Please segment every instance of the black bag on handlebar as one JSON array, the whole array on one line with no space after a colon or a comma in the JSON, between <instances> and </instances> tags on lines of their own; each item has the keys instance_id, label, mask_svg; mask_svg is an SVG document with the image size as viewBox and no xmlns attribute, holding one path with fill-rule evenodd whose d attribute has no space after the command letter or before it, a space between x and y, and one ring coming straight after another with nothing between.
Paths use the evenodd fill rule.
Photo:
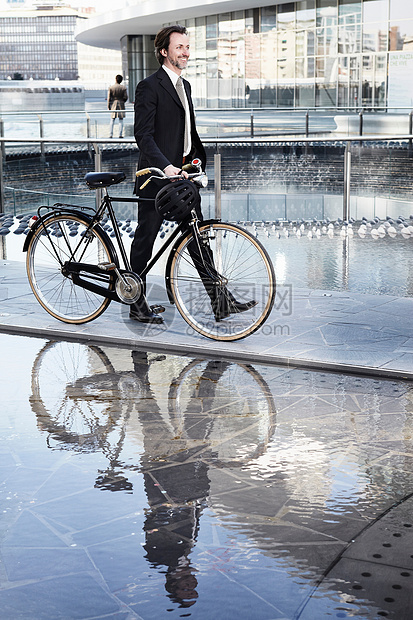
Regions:
<instances>
[{"instance_id":1,"label":"black bag on handlebar","mask_svg":"<svg viewBox=\"0 0 413 620\"><path fill-rule=\"evenodd\" d=\"M200 197L198 189L194 183L187 180L179 180L170 183L161 189L157 194L155 198L155 207L163 219L176 222L180 222L190 216L192 210L200 206Z\"/></svg>"}]
</instances>

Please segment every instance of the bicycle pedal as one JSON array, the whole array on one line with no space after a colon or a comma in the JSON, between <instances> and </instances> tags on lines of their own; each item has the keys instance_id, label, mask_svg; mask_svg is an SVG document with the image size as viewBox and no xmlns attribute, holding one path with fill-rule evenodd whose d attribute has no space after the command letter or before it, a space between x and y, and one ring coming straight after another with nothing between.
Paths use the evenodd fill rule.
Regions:
<instances>
[{"instance_id":1,"label":"bicycle pedal","mask_svg":"<svg viewBox=\"0 0 413 620\"><path fill-rule=\"evenodd\" d=\"M153 313L158 314L165 312L165 307L164 307L161 305L151 305L150 307Z\"/></svg>"},{"instance_id":2,"label":"bicycle pedal","mask_svg":"<svg viewBox=\"0 0 413 620\"><path fill-rule=\"evenodd\" d=\"M116 265L114 263L104 262L103 263L99 263L98 266L101 269L105 271L109 271L114 270L116 269Z\"/></svg>"}]
</instances>

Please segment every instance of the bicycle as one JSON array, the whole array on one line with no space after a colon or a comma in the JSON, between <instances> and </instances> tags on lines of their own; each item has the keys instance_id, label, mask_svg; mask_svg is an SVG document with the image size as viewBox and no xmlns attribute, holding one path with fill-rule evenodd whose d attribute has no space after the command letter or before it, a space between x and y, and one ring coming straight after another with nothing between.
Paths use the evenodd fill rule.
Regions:
<instances>
[{"instance_id":1,"label":"bicycle","mask_svg":"<svg viewBox=\"0 0 413 620\"><path fill-rule=\"evenodd\" d=\"M170 251L165 270L165 286L170 303L175 305L182 317L192 329L206 337L221 341L235 341L250 335L259 329L269 316L275 300L275 274L270 258L259 241L240 226L215 219L200 221L194 210L176 226L141 274L132 272L112 202L138 202L138 197L129 198L109 196L108 187L121 183L126 177L123 172L91 172L84 177L89 189L103 189L103 197L99 208L79 207L62 203L39 207L37 215L32 218L23 249L27 253L26 268L31 289L41 306L55 318L69 324L83 324L100 316L112 301L128 304L136 303L143 295L142 280L170 246ZM232 314L220 322L215 319L205 280L206 272L212 285L240 300L254 300L254 305L245 312ZM170 180L182 179L182 175L167 177L159 168L148 168L136 171L136 176L150 175L141 188L153 179ZM198 162L194 162L189 177L197 187L205 186L206 176L200 169ZM111 222L120 255L104 227L104 218ZM198 249L200 265L194 261L194 248ZM205 264L204 255L210 256L209 264Z\"/></svg>"}]
</instances>

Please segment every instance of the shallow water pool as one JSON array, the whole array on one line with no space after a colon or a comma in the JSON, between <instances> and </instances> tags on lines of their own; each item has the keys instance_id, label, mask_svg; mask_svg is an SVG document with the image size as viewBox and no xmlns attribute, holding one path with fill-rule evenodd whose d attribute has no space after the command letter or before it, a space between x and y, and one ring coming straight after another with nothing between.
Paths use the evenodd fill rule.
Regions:
<instances>
[{"instance_id":1,"label":"shallow water pool","mask_svg":"<svg viewBox=\"0 0 413 620\"><path fill-rule=\"evenodd\" d=\"M289 285L313 289L357 292L375 294L385 294L403 297L413 296L413 236L404 237L400 233L393 237L372 237L370 233L361 238L357 233L343 236L339 229L310 238L305 233L298 238L292 228L288 229L287 236L279 226L275 232L270 225L253 227L246 224L245 228L255 235L268 251L273 262L278 285ZM8 235L0 236L0 256L9 260L25 261L25 255L22 250L25 235L14 233L18 228L18 220L13 224ZM128 253L131 243L129 233L123 233L123 240ZM155 267L155 273L161 274L166 260L161 260ZM168 225L163 229L164 241L171 229ZM162 240L158 237L156 248L160 246ZM133 233L136 223L130 223Z\"/></svg>"},{"instance_id":2,"label":"shallow water pool","mask_svg":"<svg viewBox=\"0 0 413 620\"><path fill-rule=\"evenodd\" d=\"M0 346L9 353L0 375L2 414L0 421L0 495L2 510L0 613L1 618L109 618L116 620L175 618L246 620L305 620L339 618L410 620L411 611L413 525L408 501L413 487L412 460L413 456L412 391L408 383L201 358L193 358L69 342L59 342L0 334ZM361 561L355 553L343 566L341 555L350 551L369 525L369 531L387 515L393 519L374 540L370 550L382 559ZM403 515L393 512L394 506L406 506Z\"/></svg>"}]
</instances>

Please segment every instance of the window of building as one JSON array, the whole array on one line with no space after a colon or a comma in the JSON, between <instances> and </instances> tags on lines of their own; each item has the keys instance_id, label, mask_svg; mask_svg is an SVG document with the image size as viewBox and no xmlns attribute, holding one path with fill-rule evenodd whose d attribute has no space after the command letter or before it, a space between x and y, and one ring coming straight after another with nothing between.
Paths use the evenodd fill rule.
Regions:
<instances>
[{"instance_id":1,"label":"window of building","mask_svg":"<svg viewBox=\"0 0 413 620\"><path fill-rule=\"evenodd\" d=\"M396 20L413 18L413 3L409 1L403 0L390 0L390 20Z\"/></svg>"},{"instance_id":2,"label":"window of building","mask_svg":"<svg viewBox=\"0 0 413 620\"><path fill-rule=\"evenodd\" d=\"M315 27L316 14L315 9L315 0L302 0L296 3L296 24L297 28L310 29Z\"/></svg>"},{"instance_id":3,"label":"window of building","mask_svg":"<svg viewBox=\"0 0 413 620\"><path fill-rule=\"evenodd\" d=\"M261 8L261 32L265 33L272 30L275 30L277 26L276 13L276 6L265 7Z\"/></svg>"},{"instance_id":4,"label":"window of building","mask_svg":"<svg viewBox=\"0 0 413 620\"><path fill-rule=\"evenodd\" d=\"M362 6L363 12L363 23L382 22L387 22L388 18L389 8L389 0L363 0Z\"/></svg>"},{"instance_id":5,"label":"window of building","mask_svg":"<svg viewBox=\"0 0 413 620\"><path fill-rule=\"evenodd\" d=\"M277 11L278 29L288 30L295 27L295 16L294 3L288 3L279 5L278 4Z\"/></svg>"},{"instance_id":6,"label":"window of building","mask_svg":"<svg viewBox=\"0 0 413 620\"><path fill-rule=\"evenodd\" d=\"M206 21L206 39L216 39L218 35L217 15L213 15L211 16L207 16Z\"/></svg>"},{"instance_id":7,"label":"window of building","mask_svg":"<svg viewBox=\"0 0 413 620\"><path fill-rule=\"evenodd\" d=\"M390 23L389 34L389 47L390 51L405 50L411 51L413 48L413 19L411 20L404 20L392 22Z\"/></svg>"},{"instance_id":8,"label":"window of building","mask_svg":"<svg viewBox=\"0 0 413 620\"><path fill-rule=\"evenodd\" d=\"M337 0L316 0L316 24L318 27L333 26L337 25Z\"/></svg>"}]
</instances>

